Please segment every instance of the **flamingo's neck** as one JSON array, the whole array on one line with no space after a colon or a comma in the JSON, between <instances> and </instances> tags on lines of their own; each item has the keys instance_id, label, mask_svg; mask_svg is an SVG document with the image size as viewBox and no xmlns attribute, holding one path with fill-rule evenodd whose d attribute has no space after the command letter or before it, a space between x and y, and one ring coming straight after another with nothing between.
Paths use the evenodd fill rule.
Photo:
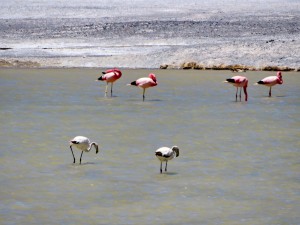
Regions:
<instances>
[{"instance_id":1,"label":"flamingo's neck","mask_svg":"<svg viewBox=\"0 0 300 225\"><path fill-rule=\"evenodd\" d=\"M87 150L90 151L93 146L95 147L96 151L97 154L98 152L98 144L94 142L92 142Z\"/></svg>"},{"instance_id":2,"label":"flamingo's neck","mask_svg":"<svg viewBox=\"0 0 300 225\"><path fill-rule=\"evenodd\" d=\"M279 82L277 83L282 84L283 82L281 74L277 76L279 80Z\"/></svg>"},{"instance_id":3,"label":"flamingo's neck","mask_svg":"<svg viewBox=\"0 0 300 225\"><path fill-rule=\"evenodd\" d=\"M89 148L86 150L90 151L93 146L94 144L95 146L95 142L91 142L93 143L90 143Z\"/></svg>"}]
</instances>

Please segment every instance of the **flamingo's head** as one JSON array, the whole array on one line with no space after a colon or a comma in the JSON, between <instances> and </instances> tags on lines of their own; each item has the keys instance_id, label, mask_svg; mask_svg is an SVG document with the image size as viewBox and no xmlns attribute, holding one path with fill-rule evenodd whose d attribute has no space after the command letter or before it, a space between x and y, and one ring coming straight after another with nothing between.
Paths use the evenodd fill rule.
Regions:
<instances>
[{"instance_id":1,"label":"flamingo's head","mask_svg":"<svg viewBox=\"0 0 300 225\"><path fill-rule=\"evenodd\" d=\"M95 145L96 151L96 155L99 151L99 149L98 145Z\"/></svg>"},{"instance_id":2,"label":"flamingo's head","mask_svg":"<svg viewBox=\"0 0 300 225\"><path fill-rule=\"evenodd\" d=\"M96 155L99 151L99 146L96 142L92 142L90 145L89 150L93 147L91 146L94 146L96 151Z\"/></svg>"},{"instance_id":3,"label":"flamingo's head","mask_svg":"<svg viewBox=\"0 0 300 225\"><path fill-rule=\"evenodd\" d=\"M277 77L282 78L282 76L281 71L278 71L277 73Z\"/></svg>"},{"instance_id":4,"label":"flamingo's head","mask_svg":"<svg viewBox=\"0 0 300 225\"><path fill-rule=\"evenodd\" d=\"M157 82L155 74L151 73L149 74L149 78L150 78L156 83Z\"/></svg>"},{"instance_id":5,"label":"flamingo's head","mask_svg":"<svg viewBox=\"0 0 300 225\"><path fill-rule=\"evenodd\" d=\"M173 146L172 149L176 154L176 157L180 156L179 155L179 148L177 146Z\"/></svg>"},{"instance_id":6,"label":"flamingo's head","mask_svg":"<svg viewBox=\"0 0 300 225\"><path fill-rule=\"evenodd\" d=\"M119 69L115 68L109 71L112 72L119 78L122 76L122 73Z\"/></svg>"}]
</instances>

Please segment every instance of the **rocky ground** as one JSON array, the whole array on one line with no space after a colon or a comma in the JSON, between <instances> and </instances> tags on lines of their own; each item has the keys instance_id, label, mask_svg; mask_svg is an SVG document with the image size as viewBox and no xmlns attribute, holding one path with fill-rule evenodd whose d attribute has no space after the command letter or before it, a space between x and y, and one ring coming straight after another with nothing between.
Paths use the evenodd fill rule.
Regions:
<instances>
[{"instance_id":1,"label":"rocky ground","mask_svg":"<svg viewBox=\"0 0 300 225\"><path fill-rule=\"evenodd\" d=\"M189 0L185 1L177 0L164 3L169 5L161 5L160 1L154 1L153 5L141 0L134 5L118 0L110 7L102 4L110 4L104 0L101 5L92 5L91 1L74 2L73 8L69 5L61 5L54 1L51 5L43 0L36 1L26 0L33 6L27 8L18 1L7 2L0 10L0 67L107 67L148 68L181 68L187 66L193 68L229 68L233 65L254 69L261 69L267 66L285 68L294 70L300 68L300 4L295 1L287 1L284 7L278 8L281 2L274 0L262 5L257 1L248 2L243 0L241 5L235 5L238 1L228 1L225 6L221 1L195 1Z\"/></svg>"}]
</instances>

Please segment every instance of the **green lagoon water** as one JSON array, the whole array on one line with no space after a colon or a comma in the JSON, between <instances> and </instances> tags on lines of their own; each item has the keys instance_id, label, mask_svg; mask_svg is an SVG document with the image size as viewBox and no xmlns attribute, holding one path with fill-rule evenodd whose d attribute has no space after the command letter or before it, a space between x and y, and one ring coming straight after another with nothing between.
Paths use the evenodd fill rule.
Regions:
<instances>
[{"instance_id":1,"label":"green lagoon water","mask_svg":"<svg viewBox=\"0 0 300 225\"><path fill-rule=\"evenodd\" d=\"M235 102L235 88L221 82L236 74L226 71L142 70L123 70L123 77L114 84L114 97L104 97L105 83L95 82L102 71L98 69L0 69L0 122L1 126L0 147L0 178L1 182L0 223L5 224L148 224L226 224L231 225L300 224L300 163L300 74L295 72L283 73L284 84L273 88L273 97L268 97L268 88L251 84L266 76L275 75L275 72L252 72L242 73L249 78L249 102ZM100 153L96 155L94 150L83 154L83 165L73 164L68 141L76 135L86 136L100 144ZM168 163L168 173L159 174L159 162L153 153L158 147L179 145L181 155ZM159 86L146 90L146 100L142 103L142 91L135 87L129 87L125 85L140 77L146 76L151 72L155 72ZM80 152L75 150L76 158L80 158Z\"/></svg>"}]
</instances>

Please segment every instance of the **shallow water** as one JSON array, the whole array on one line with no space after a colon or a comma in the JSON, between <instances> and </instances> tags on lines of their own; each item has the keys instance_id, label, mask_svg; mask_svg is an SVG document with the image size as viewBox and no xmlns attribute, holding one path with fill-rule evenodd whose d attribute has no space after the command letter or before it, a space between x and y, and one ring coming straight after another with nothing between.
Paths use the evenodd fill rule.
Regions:
<instances>
[{"instance_id":1,"label":"shallow water","mask_svg":"<svg viewBox=\"0 0 300 225\"><path fill-rule=\"evenodd\" d=\"M234 74L228 71L138 70L124 70L122 78L114 84L114 97L104 97L105 84L94 82L102 70L90 69L1 69L0 73L1 141L0 161L1 175L0 204L1 224L250 224L299 224L299 201L300 97L300 84L299 73L283 73L284 85L273 87L273 97L267 97L269 88L251 85L256 81L275 72L245 72L249 80L249 102L235 102L235 88L221 82ZM83 135L100 144L100 152L97 156L94 150L83 154L83 165L73 164L68 141L76 135ZM167 173L159 174L159 162L153 154L158 147L178 145L180 149L180 156L169 162ZM151 72L156 73L159 85L146 91L146 100L142 103L142 93L138 88L125 86L130 82ZM76 160L80 158L80 152L75 150Z\"/></svg>"}]
</instances>

